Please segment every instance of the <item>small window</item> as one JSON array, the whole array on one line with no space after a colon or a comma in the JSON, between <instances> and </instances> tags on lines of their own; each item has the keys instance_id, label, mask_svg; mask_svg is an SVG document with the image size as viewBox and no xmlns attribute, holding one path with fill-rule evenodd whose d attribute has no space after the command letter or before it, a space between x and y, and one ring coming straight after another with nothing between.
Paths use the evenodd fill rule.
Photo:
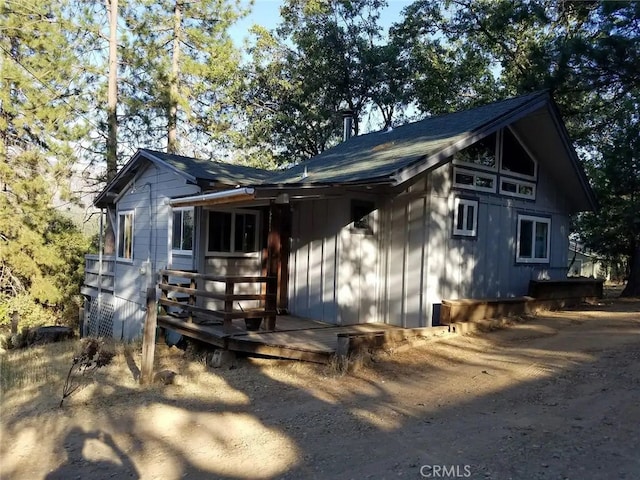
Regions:
<instances>
[{"instance_id":1,"label":"small window","mask_svg":"<svg viewBox=\"0 0 640 480\"><path fill-rule=\"evenodd\" d=\"M181 253L182 252L190 254L193 248L193 231L194 227L193 212L192 208L173 209L172 244L172 250L177 253Z\"/></svg>"},{"instance_id":2,"label":"small window","mask_svg":"<svg viewBox=\"0 0 640 480\"><path fill-rule=\"evenodd\" d=\"M497 134L493 133L459 152L454 155L454 163L462 163L485 169L495 170L497 166L496 155Z\"/></svg>"},{"instance_id":3,"label":"small window","mask_svg":"<svg viewBox=\"0 0 640 480\"><path fill-rule=\"evenodd\" d=\"M242 254L256 252L258 249L258 217L256 212L243 212L237 211L229 212L209 211L208 227L208 238L207 249L208 253L237 253Z\"/></svg>"},{"instance_id":4,"label":"small window","mask_svg":"<svg viewBox=\"0 0 640 480\"><path fill-rule=\"evenodd\" d=\"M353 223L353 229L364 233L373 234L373 226L371 222L370 214L375 210L375 206L374 202L362 200L352 200L351 205L351 219Z\"/></svg>"},{"instance_id":5,"label":"small window","mask_svg":"<svg viewBox=\"0 0 640 480\"><path fill-rule=\"evenodd\" d=\"M535 178L536 174L536 163L509 128L505 128L503 132L503 138L501 160L501 172L506 174L531 178Z\"/></svg>"},{"instance_id":6,"label":"small window","mask_svg":"<svg viewBox=\"0 0 640 480\"><path fill-rule=\"evenodd\" d=\"M508 178L500 178L500 194L516 197L530 199L535 199L536 186L534 183Z\"/></svg>"},{"instance_id":7,"label":"small window","mask_svg":"<svg viewBox=\"0 0 640 480\"><path fill-rule=\"evenodd\" d=\"M454 167L454 179L453 186L460 188L495 193L496 189L496 176L488 173L480 172Z\"/></svg>"},{"instance_id":8,"label":"small window","mask_svg":"<svg viewBox=\"0 0 640 480\"><path fill-rule=\"evenodd\" d=\"M118 213L118 239L117 258L120 260L133 261L133 231L134 211L124 211Z\"/></svg>"},{"instance_id":9,"label":"small window","mask_svg":"<svg viewBox=\"0 0 640 480\"><path fill-rule=\"evenodd\" d=\"M517 252L516 261L520 263L549 263L550 235L551 220L548 218L544 218L525 215L518 215L517 240Z\"/></svg>"},{"instance_id":10,"label":"small window","mask_svg":"<svg viewBox=\"0 0 640 480\"><path fill-rule=\"evenodd\" d=\"M454 223L453 234L458 236L475 237L478 235L477 234L478 200L455 198L454 203Z\"/></svg>"}]
</instances>

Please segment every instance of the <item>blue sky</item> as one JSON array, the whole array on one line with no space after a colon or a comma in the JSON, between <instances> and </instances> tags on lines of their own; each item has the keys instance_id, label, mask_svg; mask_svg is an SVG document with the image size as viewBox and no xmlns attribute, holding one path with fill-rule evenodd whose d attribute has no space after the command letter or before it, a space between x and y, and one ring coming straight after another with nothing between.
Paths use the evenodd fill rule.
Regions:
<instances>
[{"instance_id":1,"label":"blue sky","mask_svg":"<svg viewBox=\"0 0 640 480\"><path fill-rule=\"evenodd\" d=\"M230 30L231 35L235 42L240 46L244 38L248 37L248 32L251 26L255 24L261 25L269 29L275 28L280 20L279 10L283 0L255 0L255 2L250 15L233 26ZM388 6L381 12L380 23L386 31L391 25L399 20L403 8L411 4L415 0L388 0Z\"/></svg>"}]
</instances>

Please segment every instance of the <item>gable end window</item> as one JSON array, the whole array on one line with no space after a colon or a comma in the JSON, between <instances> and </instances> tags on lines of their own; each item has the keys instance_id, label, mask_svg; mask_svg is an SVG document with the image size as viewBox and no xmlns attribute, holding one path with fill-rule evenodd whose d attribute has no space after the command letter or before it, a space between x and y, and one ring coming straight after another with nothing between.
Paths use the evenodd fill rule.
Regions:
<instances>
[{"instance_id":1,"label":"gable end window","mask_svg":"<svg viewBox=\"0 0 640 480\"><path fill-rule=\"evenodd\" d=\"M518 215L516 255L516 261L519 263L549 263L550 245L551 219L526 215Z\"/></svg>"},{"instance_id":2,"label":"gable end window","mask_svg":"<svg viewBox=\"0 0 640 480\"><path fill-rule=\"evenodd\" d=\"M212 253L235 254L246 254L258 251L258 217L257 212L245 211L210 211L208 219L208 229L207 252Z\"/></svg>"},{"instance_id":3,"label":"gable end window","mask_svg":"<svg viewBox=\"0 0 640 480\"><path fill-rule=\"evenodd\" d=\"M497 170L497 143L499 139L498 133L493 133L455 154L454 159L454 164L462 164L486 170Z\"/></svg>"},{"instance_id":4,"label":"gable end window","mask_svg":"<svg viewBox=\"0 0 640 480\"><path fill-rule=\"evenodd\" d=\"M527 149L525 149L515 134L508 128L503 129L503 136L501 158L501 167L500 172L508 175L526 178L535 179L537 175L537 165Z\"/></svg>"},{"instance_id":5,"label":"gable end window","mask_svg":"<svg viewBox=\"0 0 640 480\"><path fill-rule=\"evenodd\" d=\"M184 253L191 254L193 247L193 231L194 227L193 208L173 208L172 241L172 251L175 253Z\"/></svg>"},{"instance_id":6,"label":"gable end window","mask_svg":"<svg viewBox=\"0 0 640 480\"><path fill-rule=\"evenodd\" d=\"M133 261L133 233L134 211L123 211L118 213L118 235L117 260Z\"/></svg>"},{"instance_id":7,"label":"gable end window","mask_svg":"<svg viewBox=\"0 0 640 480\"><path fill-rule=\"evenodd\" d=\"M453 233L456 236L477 237L478 200L474 200L459 198L455 198L454 203Z\"/></svg>"},{"instance_id":8,"label":"gable end window","mask_svg":"<svg viewBox=\"0 0 640 480\"><path fill-rule=\"evenodd\" d=\"M494 175L487 173L454 167L454 181L453 183L454 187L491 193L495 193L496 189L496 175Z\"/></svg>"}]
</instances>

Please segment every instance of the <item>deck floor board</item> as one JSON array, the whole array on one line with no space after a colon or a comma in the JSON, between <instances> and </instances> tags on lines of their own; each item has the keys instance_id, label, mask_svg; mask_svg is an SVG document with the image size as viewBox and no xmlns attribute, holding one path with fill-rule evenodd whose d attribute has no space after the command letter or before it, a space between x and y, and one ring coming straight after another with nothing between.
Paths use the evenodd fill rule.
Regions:
<instances>
[{"instance_id":1,"label":"deck floor board","mask_svg":"<svg viewBox=\"0 0 640 480\"><path fill-rule=\"evenodd\" d=\"M247 331L242 322L235 321L231 331L225 332L221 325L212 325L192 323L179 319L163 316L158 318L159 325L167 328L174 329L185 335L215 345L248 352L265 353L273 352L273 356L298 359L314 358L314 361L328 361L336 351L339 333L368 333L398 329L399 327L376 323L339 326L315 320L286 315L277 317L276 329L272 331L263 330L253 331Z\"/></svg>"}]
</instances>

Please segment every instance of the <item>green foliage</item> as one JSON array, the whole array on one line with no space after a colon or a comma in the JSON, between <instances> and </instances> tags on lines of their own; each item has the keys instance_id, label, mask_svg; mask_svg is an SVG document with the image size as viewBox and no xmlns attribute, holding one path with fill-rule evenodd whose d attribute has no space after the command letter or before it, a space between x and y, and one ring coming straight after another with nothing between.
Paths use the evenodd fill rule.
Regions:
<instances>
[{"instance_id":1,"label":"green foliage","mask_svg":"<svg viewBox=\"0 0 640 480\"><path fill-rule=\"evenodd\" d=\"M38 303L28 294L22 294L17 296L4 296L0 297L0 326L7 326L11 325L13 312L17 312L19 317L18 329L35 327L51 323L51 314L42 305Z\"/></svg>"},{"instance_id":2,"label":"green foliage","mask_svg":"<svg viewBox=\"0 0 640 480\"><path fill-rule=\"evenodd\" d=\"M246 13L237 0L207 0L195 2L177 2L173 0L141 0L124 6L122 17L127 29L122 29L121 42L122 65L119 98L123 114L120 118L120 142L132 147L166 148L168 130L175 114L179 141L178 151L183 154L209 157L222 140L232 121L227 91L240 79L238 72L240 53L234 45L228 33L229 27Z\"/></svg>"},{"instance_id":3,"label":"green foliage","mask_svg":"<svg viewBox=\"0 0 640 480\"><path fill-rule=\"evenodd\" d=\"M381 29L379 25L379 10L386 2L379 0L346 0L314 1L288 0L281 9L282 22L274 33L261 28L253 28L255 37L248 50L252 60L244 67L245 82L236 91L236 102L240 107L244 119L239 132L234 138L236 147L255 152L269 152L261 155L260 163L288 164L316 155L340 140L342 128L340 110L347 108L355 115L354 133L358 133L360 123L377 103L391 109L401 103L389 95L396 92L396 85L384 83L386 73L380 66L387 62L390 70L399 64L391 59L394 51L380 47Z\"/></svg>"}]
</instances>

